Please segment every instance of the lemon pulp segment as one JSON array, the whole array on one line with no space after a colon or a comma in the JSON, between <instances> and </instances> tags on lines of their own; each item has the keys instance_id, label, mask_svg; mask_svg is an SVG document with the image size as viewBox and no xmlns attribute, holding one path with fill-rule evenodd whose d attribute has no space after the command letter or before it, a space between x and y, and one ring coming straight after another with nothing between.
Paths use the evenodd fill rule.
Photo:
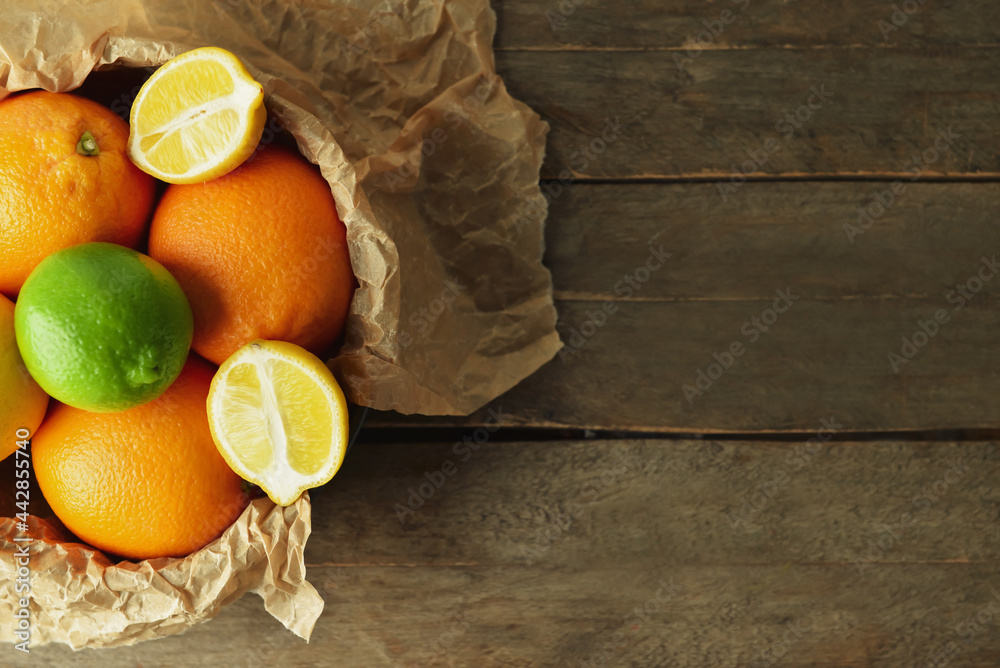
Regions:
<instances>
[{"instance_id":1,"label":"lemon pulp segment","mask_svg":"<svg viewBox=\"0 0 1000 668\"><path fill-rule=\"evenodd\" d=\"M344 456L347 434L347 410L344 395L328 368L316 356L293 344L269 341L257 341L242 348L221 366L213 382L208 401L209 422L220 452L237 474L260 486L278 505L290 505L304 490L327 483L340 467Z\"/></svg>"},{"instance_id":2,"label":"lemon pulp segment","mask_svg":"<svg viewBox=\"0 0 1000 668\"><path fill-rule=\"evenodd\" d=\"M262 86L254 80L240 61L232 53L216 47L206 47L181 54L158 69L142 87L132 107L130 118L129 155L135 164L148 173L169 183L198 183L222 176L238 166L252 153L260 139L266 119Z\"/></svg>"}]
</instances>

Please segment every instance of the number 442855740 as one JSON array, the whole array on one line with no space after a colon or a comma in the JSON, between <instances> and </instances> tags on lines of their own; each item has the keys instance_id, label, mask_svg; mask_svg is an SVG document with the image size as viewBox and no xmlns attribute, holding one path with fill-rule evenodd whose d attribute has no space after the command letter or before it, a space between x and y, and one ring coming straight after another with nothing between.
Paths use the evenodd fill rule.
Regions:
<instances>
[{"instance_id":1,"label":"number 442855740","mask_svg":"<svg viewBox=\"0 0 1000 668\"><path fill-rule=\"evenodd\" d=\"M16 431L15 435L17 439L16 462L16 500L15 504L19 510L16 517L19 522L26 522L28 518L28 509L30 498L29 482L30 470L30 456L28 449L30 432L26 429L21 428Z\"/></svg>"}]
</instances>

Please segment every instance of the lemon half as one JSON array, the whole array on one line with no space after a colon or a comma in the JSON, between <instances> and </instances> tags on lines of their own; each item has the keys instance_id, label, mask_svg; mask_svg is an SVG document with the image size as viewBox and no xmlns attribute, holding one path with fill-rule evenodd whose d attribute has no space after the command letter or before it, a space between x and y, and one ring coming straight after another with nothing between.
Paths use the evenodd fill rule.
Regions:
<instances>
[{"instance_id":1,"label":"lemon half","mask_svg":"<svg viewBox=\"0 0 1000 668\"><path fill-rule=\"evenodd\" d=\"M344 394L326 365L313 354L292 343L258 340L243 347L226 360L214 377L207 402L210 429L220 453L234 471L243 478L261 487L276 504L284 506L294 503L304 490L326 484L343 463L348 435L348 413Z\"/></svg>"},{"instance_id":2,"label":"lemon half","mask_svg":"<svg viewBox=\"0 0 1000 668\"><path fill-rule=\"evenodd\" d=\"M244 162L252 153L260 140L266 120L263 88L249 73L236 56L219 47L205 47L183 53L164 64L141 87L130 113L129 156L140 169L168 183L180 184L201 183L228 173Z\"/></svg>"}]
</instances>

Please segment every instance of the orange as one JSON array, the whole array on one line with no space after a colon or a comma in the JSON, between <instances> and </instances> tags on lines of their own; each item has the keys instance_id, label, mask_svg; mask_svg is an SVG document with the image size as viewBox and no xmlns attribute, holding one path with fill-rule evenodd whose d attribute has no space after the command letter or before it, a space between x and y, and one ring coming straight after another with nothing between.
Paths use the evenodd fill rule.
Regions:
<instances>
[{"instance_id":1,"label":"orange","mask_svg":"<svg viewBox=\"0 0 1000 668\"><path fill-rule=\"evenodd\" d=\"M149 255L162 264L176 278L190 301L194 317L193 350L218 365L246 344L258 339L292 342L320 356L342 333L355 285L346 240L346 230L338 215L330 188L317 169L300 156L285 149L267 147L231 173L201 185L169 185L156 211L150 228Z\"/></svg>"},{"instance_id":2,"label":"orange","mask_svg":"<svg viewBox=\"0 0 1000 668\"><path fill-rule=\"evenodd\" d=\"M230 469L216 449L209 428L206 403L215 368L192 356L173 385L155 401L118 413L92 413L57 403L35 436L31 446L35 477L42 493L59 519L80 539L101 550L135 560L185 556L214 540L238 518L250 500L243 491L242 480Z\"/></svg>"},{"instance_id":3,"label":"orange","mask_svg":"<svg viewBox=\"0 0 1000 668\"><path fill-rule=\"evenodd\" d=\"M154 201L154 179L134 166L127 156L128 125L109 109L73 94L39 91L12 96L0 101L0 292L14 298L32 269L48 255L69 246L92 241L103 241L131 247L139 244Z\"/></svg>"}]
</instances>

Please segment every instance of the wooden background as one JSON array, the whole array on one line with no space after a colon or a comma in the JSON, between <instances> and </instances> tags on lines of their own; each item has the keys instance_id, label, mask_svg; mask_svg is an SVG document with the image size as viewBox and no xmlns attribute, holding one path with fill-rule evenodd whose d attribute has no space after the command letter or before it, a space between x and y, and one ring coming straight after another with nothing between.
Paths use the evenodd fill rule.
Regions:
<instances>
[{"instance_id":1,"label":"wooden background","mask_svg":"<svg viewBox=\"0 0 1000 668\"><path fill-rule=\"evenodd\" d=\"M374 415L335 481L314 494L314 534L305 553L310 577L328 603L309 645L284 630L251 594L185 634L124 649L76 653L61 647L34 648L29 659L5 651L0 665L65 666L747 666L962 666L1000 666L998 375L1000 371L1000 281L970 282L1000 251L996 217L1000 186L996 127L1000 113L1000 5L941 0L898 2L897 27L889 2L818 3L801 0L635 0L626 4L599 0L498 0L497 66L512 93L552 124L543 178L553 197L546 236L563 338L574 346L482 412L461 420ZM450 459L458 471L403 523L392 508ZM896 373L888 357L943 308L947 319ZM754 340L752 318L765 317L778 289L795 295L791 306ZM620 286L661 246L671 256L629 295ZM589 158L578 151L599 137L609 118L622 126L620 135ZM847 234L863 209L887 203L861 236ZM697 49L698 33L726 12L733 22ZM689 401L682 386L696 386L700 373L723 372ZM736 342L744 349L724 371L709 366ZM753 155L768 157L742 182L739 165ZM455 447L464 437L486 438L477 452ZM489 410L504 416L500 431L485 432ZM969 298L957 309L956 285L968 285ZM799 111L799 128L783 119Z\"/></svg>"}]
</instances>

